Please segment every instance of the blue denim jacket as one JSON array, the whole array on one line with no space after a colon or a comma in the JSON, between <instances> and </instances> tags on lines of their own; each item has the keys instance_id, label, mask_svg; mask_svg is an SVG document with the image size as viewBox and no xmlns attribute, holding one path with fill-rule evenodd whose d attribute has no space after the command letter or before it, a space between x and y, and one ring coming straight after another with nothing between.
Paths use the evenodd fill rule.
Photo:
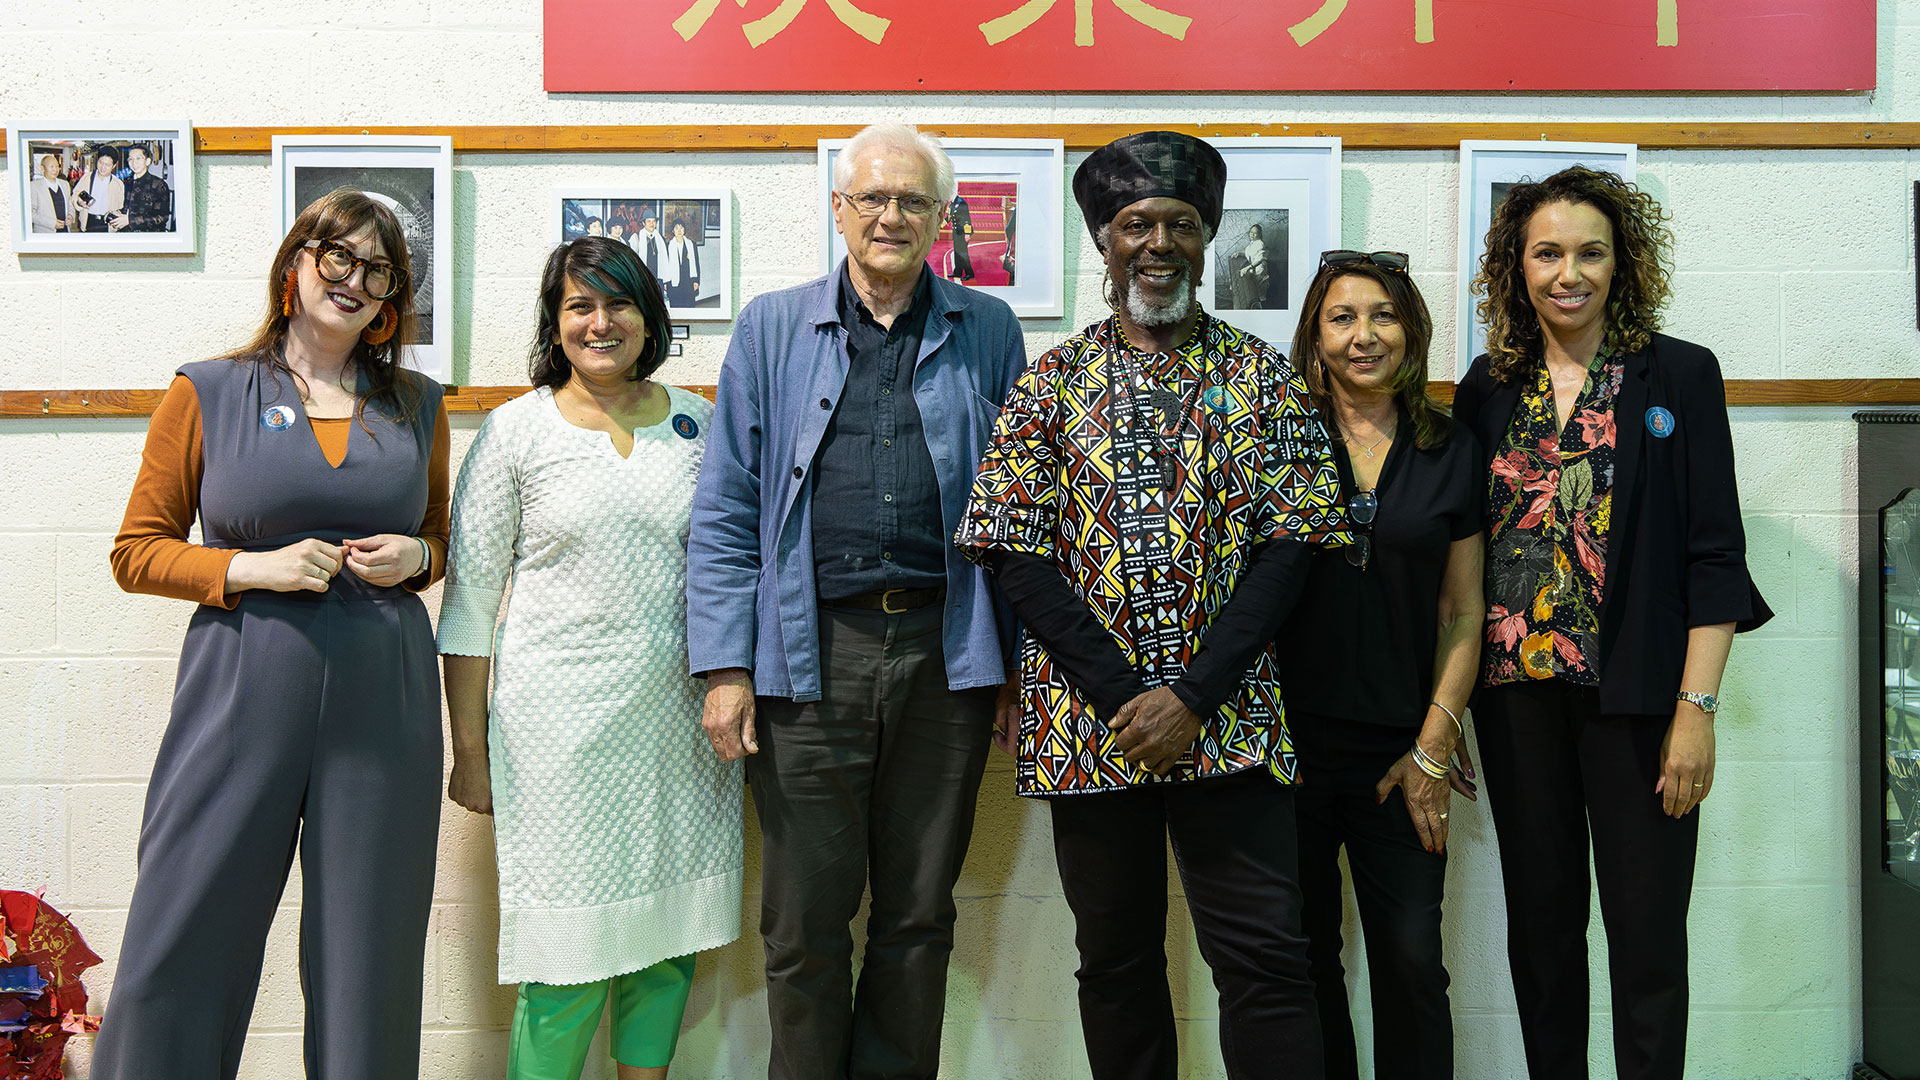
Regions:
<instances>
[{"instance_id":1,"label":"blue denim jacket","mask_svg":"<svg viewBox=\"0 0 1920 1080\"><path fill-rule=\"evenodd\" d=\"M818 701L821 687L812 530L812 470L820 443L846 384L849 361L835 297L844 264L822 279L755 298L742 309L724 361L692 511L687 567L688 645L691 672L700 674L724 668L750 668L757 694ZM939 486L948 579L943 636L949 687L953 690L1001 684L1013 652L1014 621L986 574L951 544L1004 397L1026 363L1020 324L1005 303L935 276L933 297L912 381Z\"/></svg>"}]
</instances>

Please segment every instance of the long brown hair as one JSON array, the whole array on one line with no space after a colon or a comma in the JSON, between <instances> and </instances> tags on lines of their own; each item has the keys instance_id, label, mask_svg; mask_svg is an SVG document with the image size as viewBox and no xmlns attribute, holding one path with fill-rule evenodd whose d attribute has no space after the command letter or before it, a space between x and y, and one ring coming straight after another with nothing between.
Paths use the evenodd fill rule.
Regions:
<instances>
[{"instance_id":1,"label":"long brown hair","mask_svg":"<svg viewBox=\"0 0 1920 1080\"><path fill-rule=\"evenodd\" d=\"M1606 302L1604 340L1607 348L1632 352L1646 347L1662 324L1661 313L1670 298L1671 233L1664 223L1669 216L1652 196L1611 173L1575 165L1542 181L1515 184L1492 218L1479 271L1471 283L1473 292L1482 297L1475 310L1488 331L1487 353L1490 373L1496 381L1512 381L1542 361L1543 341L1541 325L1528 293L1523 262L1527 225L1537 211L1553 202L1592 206L1607 218L1612 229L1616 269Z\"/></svg>"},{"instance_id":2,"label":"long brown hair","mask_svg":"<svg viewBox=\"0 0 1920 1080\"><path fill-rule=\"evenodd\" d=\"M1425 451L1445 445L1452 431L1447 410L1428 393L1428 357L1433 334L1431 315L1416 285L1407 272L1389 271L1367 262L1336 267L1322 265L1307 287L1292 346L1294 363L1304 373L1316 410L1335 433L1339 427L1320 354L1319 314L1334 281L1353 275L1380 283L1406 331L1405 352L1389 386L1398 406L1406 412L1413 423L1416 445Z\"/></svg>"},{"instance_id":3,"label":"long brown hair","mask_svg":"<svg viewBox=\"0 0 1920 1080\"><path fill-rule=\"evenodd\" d=\"M364 424L364 409L370 401L396 420L410 421L420 399L420 388L399 366L401 345L411 337L414 325L410 263L403 227L389 208L358 190L342 188L316 199L300 213L277 250L266 280L267 314L249 342L218 359L262 362L287 375L305 391L304 380L287 366L283 355L292 317L283 308L287 283L307 242L316 239L342 241L371 227L390 261L406 275L407 283L388 301L399 321L396 331L383 344L370 344L363 338L355 343L350 357L368 384L365 394L356 394L355 415Z\"/></svg>"}]
</instances>

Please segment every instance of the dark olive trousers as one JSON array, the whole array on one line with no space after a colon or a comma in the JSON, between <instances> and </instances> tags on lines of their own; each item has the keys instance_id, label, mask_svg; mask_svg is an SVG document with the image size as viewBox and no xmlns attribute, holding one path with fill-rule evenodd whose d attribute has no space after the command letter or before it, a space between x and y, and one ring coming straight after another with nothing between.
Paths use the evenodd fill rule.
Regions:
<instances>
[{"instance_id":1,"label":"dark olive trousers","mask_svg":"<svg viewBox=\"0 0 1920 1080\"><path fill-rule=\"evenodd\" d=\"M763 696L757 702L759 752L747 758L748 776L763 837L761 930L765 948L772 1049L770 1080L906 1080L936 1076L956 907L952 895L968 846L989 742L996 687L949 691L942 645L942 607L936 603L900 615L820 606L822 700L806 703ZM867 941L857 987L853 979L851 922L870 887Z\"/></svg>"}]
</instances>

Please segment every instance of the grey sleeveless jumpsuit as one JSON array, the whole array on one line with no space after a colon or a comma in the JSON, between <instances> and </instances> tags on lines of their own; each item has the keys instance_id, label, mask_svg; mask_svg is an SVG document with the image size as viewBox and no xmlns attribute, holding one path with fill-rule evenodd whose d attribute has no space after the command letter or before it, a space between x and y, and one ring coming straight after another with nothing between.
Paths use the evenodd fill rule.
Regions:
<instances>
[{"instance_id":1,"label":"grey sleeveless jumpsuit","mask_svg":"<svg viewBox=\"0 0 1920 1080\"><path fill-rule=\"evenodd\" d=\"M374 587L344 568L324 593L245 591L231 610L199 606L185 636L170 721L151 776L138 852L139 870L115 980L92 1065L95 1080L205 1080L234 1078L260 978L266 937L298 844L303 876L300 957L307 1075L315 1080L413 1080L418 1074L423 956L434 872L441 770L440 694L431 626L420 599L400 587ZM207 546L269 551L311 536L330 542L382 533L418 534L426 510L429 462L441 387L414 375L423 392L411 422L393 421L370 404L339 468L329 467L311 431L293 381L262 362L214 360L181 367L196 389L203 419L204 469L198 505Z\"/></svg>"}]
</instances>

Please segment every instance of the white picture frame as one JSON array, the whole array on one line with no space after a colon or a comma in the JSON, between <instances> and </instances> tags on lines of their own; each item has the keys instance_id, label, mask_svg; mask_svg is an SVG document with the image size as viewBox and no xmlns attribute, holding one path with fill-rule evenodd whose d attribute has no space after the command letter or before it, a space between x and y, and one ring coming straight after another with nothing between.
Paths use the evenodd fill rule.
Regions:
<instances>
[{"instance_id":1,"label":"white picture frame","mask_svg":"<svg viewBox=\"0 0 1920 1080\"><path fill-rule=\"evenodd\" d=\"M940 140L954 164L960 199L969 199L968 215L978 220L972 235L964 250L975 271L970 287L1005 300L1019 318L1061 318L1064 314L1064 216L1065 153L1063 140L954 138ZM832 167L848 139L822 139L818 145L818 207L823 271L830 272L846 256L846 246L836 227L831 208ZM944 220L928 260L936 272L948 277L960 272L960 255L952 241L952 226ZM1013 209L1014 235L1009 239L1004 232L1008 205ZM1005 262L1010 247L1012 263Z\"/></svg>"},{"instance_id":2,"label":"white picture frame","mask_svg":"<svg viewBox=\"0 0 1920 1080\"><path fill-rule=\"evenodd\" d=\"M272 169L276 193L276 237L284 236L302 209L324 193L346 185L360 189L394 209L407 233L417 337L401 350L402 362L439 381L449 383L452 373L452 141L450 136L404 135L342 135L275 135L272 139Z\"/></svg>"},{"instance_id":3,"label":"white picture frame","mask_svg":"<svg viewBox=\"0 0 1920 1080\"><path fill-rule=\"evenodd\" d=\"M552 192L550 235L555 246L589 233L588 220L599 219L603 235L611 235L616 224L623 234L620 238L645 259L645 252L626 234L630 227L644 235L645 216L654 216L656 231L670 243L674 227L686 228L694 243L690 268L696 271L693 282L683 281L673 267L653 267L669 300L669 318L684 321L725 321L734 318L736 302L731 277L736 247L732 190L725 188L640 187L634 188L572 185L555 187ZM693 238L695 218L701 237Z\"/></svg>"},{"instance_id":4,"label":"white picture frame","mask_svg":"<svg viewBox=\"0 0 1920 1080\"><path fill-rule=\"evenodd\" d=\"M1207 251L1202 300L1207 310L1237 328L1252 333L1283 353L1290 353L1301 304L1322 252L1341 247L1341 140L1336 137L1233 137L1207 139L1228 164L1222 223ZM1251 254L1253 225L1260 225L1267 270L1260 276Z\"/></svg>"},{"instance_id":5,"label":"white picture frame","mask_svg":"<svg viewBox=\"0 0 1920 1080\"><path fill-rule=\"evenodd\" d=\"M1637 145L1621 143L1467 140L1460 142L1460 191L1457 277L1456 378L1463 377L1474 359L1486 351L1486 330L1477 317L1471 283L1479 270L1497 196L1516 182L1542 180L1575 164L1615 173L1631 183L1637 176Z\"/></svg>"},{"instance_id":6,"label":"white picture frame","mask_svg":"<svg viewBox=\"0 0 1920 1080\"><path fill-rule=\"evenodd\" d=\"M188 121L140 124L27 122L9 123L7 130L13 208L12 247L20 254L193 254L197 253L196 188L193 163L194 133ZM121 210L95 216L88 208L95 188L94 164L103 149L112 151L115 169L102 183L122 202ZM165 215L155 212L160 200L129 191L129 185L140 184L153 191L156 180L165 193ZM149 163L140 177L133 176L126 157L137 148ZM55 185L43 178L42 158L58 156ZM135 207L123 206L128 195L135 196ZM89 225L103 226L106 231L94 231Z\"/></svg>"}]
</instances>

